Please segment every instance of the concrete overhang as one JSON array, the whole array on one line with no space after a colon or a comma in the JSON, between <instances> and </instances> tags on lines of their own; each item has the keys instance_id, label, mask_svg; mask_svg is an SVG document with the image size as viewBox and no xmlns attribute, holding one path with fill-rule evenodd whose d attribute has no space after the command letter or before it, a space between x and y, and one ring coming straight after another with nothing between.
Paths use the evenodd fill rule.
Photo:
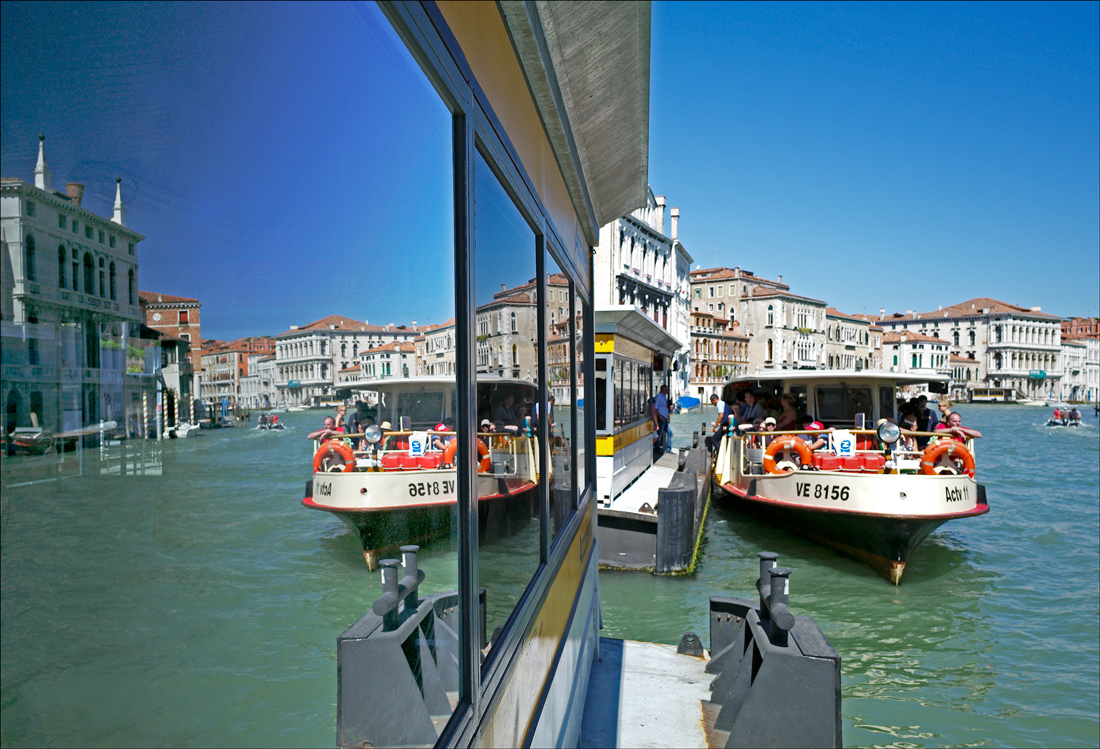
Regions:
<instances>
[{"instance_id":1,"label":"concrete overhang","mask_svg":"<svg viewBox=\"0 0 1100 749\"><path fill-rule=\"evenodd\" d=\"M524 0L500 0L499 5L548 138L553 149L589 245L597 245L599 227L646 204L648 173L651 8L649 2L617 2Z\"/></svg>"},{"instance_id":2,"label":"concrete overhang","mask_svg":"<svg viewBox=\"0 0 1100 749\"><path fill-rule=\"evenodd\" d=\"M671 356L680 350L681 344L676 338L670 335L654 321L631 306L617 305L595 309L594 332L598 334L607 334L622 335L636 342Z\"/></svg>"}]
</instances>

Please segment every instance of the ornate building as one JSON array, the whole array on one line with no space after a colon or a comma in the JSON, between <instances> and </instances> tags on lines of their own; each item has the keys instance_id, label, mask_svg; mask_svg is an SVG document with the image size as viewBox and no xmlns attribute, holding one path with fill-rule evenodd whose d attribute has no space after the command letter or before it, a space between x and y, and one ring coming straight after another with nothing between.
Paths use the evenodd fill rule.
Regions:
<instances>
[{"instance_id":1,"label":"ornate building","mask_svg":"<svg viewBox=\"0 0 1100 749\"><path fill-rule=\"evenodd\" d=\"M2 338L2 389L5 406L5 429L37 423L54 431L73 430L111 419L120 423L149 415L148 397L156 398L161 361L155 335L143 330L139 304L137 246L145 237L126 227L121 182L116 180L113 215L106 219L83 206L84 184L68 183L64 193L53 190L41 136L34 185L6 177L0 183L2 246L0 250L0 322Z\"/></svg>"}]
</instances>

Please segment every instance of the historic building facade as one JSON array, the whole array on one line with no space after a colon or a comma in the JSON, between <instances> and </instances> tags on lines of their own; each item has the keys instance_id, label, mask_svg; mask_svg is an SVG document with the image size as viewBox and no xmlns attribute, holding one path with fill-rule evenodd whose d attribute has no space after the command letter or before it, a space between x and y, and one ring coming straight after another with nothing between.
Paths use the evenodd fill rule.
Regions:
<instances>
[{"instance_id":1,"label":"historic building facade","mask_svg":"<svg viewBox=\"0 0 1100 749\"><path fill-rule=\"evenodd\" d=\"M737 300L742 333L749 336L749 373L766 369L819 369L825 367L825 347L826 303L822 301L764 287L756 287L750 294Z\"/></svg>"},{"instance_id":2,"label":"historic building facade","mask_svg":"<svg viewBox=\"0 0 1100 749\"><path fill-rule=\"evenodd\" d=\"M881 364L882 348L881 328L876 336L872 330L873 325L866 319L841 312L831 307L826 307L826 366L830 369L861 370L877 369L876 363Z\"/></svg>"},{"instance_id":3,"label":"historic building facade","mask_svg":"<svg viewBox=\"0 0 1100 749\"><path fill-rule=\"evenodd\" d=\"M116 182L113 215L106 219L83 206L84 184L68 183L64 194L53 189L41 137L33 184L5 177L0 185L0 217L3 237L0 252L0 321L2 340L2 394L5 410L4 427L30 426L33 420L54 431L78 429L108 419L121 423L149 411L148 400L156 397L161 358L154 335L142 331L142 317L139 305L137 246L145 237L126 227L121 182Z\"/></svg>"},{"instance_id":4,"label":"historic building facade","mask_svg":"<svg viewBox=\"0 0 1100 749\"><path fill-rule=\"evenodd\" d=\"M916 313L911 310L888 317L882 314L878 324L889 331L908 331L948 341L952 352L979 361L979 386L1014 388L1019 398L1044 399L1061 392L1061 319L1043 312L1039 307L1023 307L988 298L977 298L930 312Z\"/></svg>"},{"instance_id":5,"label":"historic building facade","mask_svg":"<svg viewBox=\"0 0 1100 749\"><path fill-rule=\"evenodd\" d=\"M678 238L680 208L669 209L669 233L665 233L666 200L648 189L646 206L602 226L594 263L594 284L595 302L598 307L624 305L634 307L682 344L671 364L670 393L673 398L687 392L691 369L690 316L690 265L693 259Z\"/></svg>"},{"instance_id":6,"label":"historic building facade","mask_svg":"<svg viewBox=\"0 0 1100 749\"><path fill-rule=\"evenodd\" d=\"M692 369L689 384L690 394L705 403L711 394L721 395L723 386L728 380L748 373L749 359L749 337L739 334L738 323L701 311L692 311L691 316Z\"/></svg>"}]
</instances>

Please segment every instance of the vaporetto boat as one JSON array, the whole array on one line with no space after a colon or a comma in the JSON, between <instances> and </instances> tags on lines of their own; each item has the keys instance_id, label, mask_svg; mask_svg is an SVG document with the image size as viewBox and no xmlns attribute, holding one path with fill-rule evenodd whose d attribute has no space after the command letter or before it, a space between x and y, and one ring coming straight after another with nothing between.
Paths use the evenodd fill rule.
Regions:
<instances>
[{"instance_id":1,"label":"vaporetto boat","mask_svg":"<svg viewBox=\"0 0 1100 749\"><path fill-rule=\"evenodd\" d=\"M456 512L458 472L455 465L458 437L452 430L435 428L455 417L455 381L441 376L363 382L359 388L370 392L376 405L378 425L314 445L313 478L307 483L303 503L308 508L334 513L357 533L368 567L374 570L381 555L404 543L423 543L450 536ZM481 431L477 434L479 523L483 535L505 533L537 515L539 467L537 440L528 427L494 423L501 431ZM479 403L486 403L484 417L490 417L489 405L511 395L519 404L533 399L538 391L526 380L479 380Z\"/></svg>"},{"instance_id":2,"label":"vaporetto boat","mask_svg":"<svg viewBox=\"0 0 1100 749\"><path fill-rule=\"evenodd\" d=\"M947 377L866 371L804 371L762 372L729 382L722 396L730 402L738 391L752 389L767 398L790 394L799 400L799 408L813 414L828 429L759 433L731 429L721 438L715 458L713 480L717 494L789 531L828 546L845 555L864 561L893 583L899 584L911 552L933 531L947 521L988 513L985 488L976 481L974 440L965 442L929 433L905 432L906 437L930 437L928 446L920 450L902 450L896 418L896 395L899 384L946 384ZM825 437L829 443L812 452L807 438ZM862 428L887 418L877 429Z\"/></svg>"}]
</instances>

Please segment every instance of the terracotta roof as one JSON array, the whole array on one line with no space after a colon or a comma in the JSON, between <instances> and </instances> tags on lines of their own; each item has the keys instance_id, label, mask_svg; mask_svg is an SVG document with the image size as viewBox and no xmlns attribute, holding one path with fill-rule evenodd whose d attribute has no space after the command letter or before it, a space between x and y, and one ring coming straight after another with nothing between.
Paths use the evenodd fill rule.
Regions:
<instances>
[{"instance_id":1,"label":"terracotta roof","mask_svg":"<svg viewBox=\"0 0 1100 749\"><path fill-rule=\"evenodd\" d=\"M363 332L374 333L399 333L412 334L424 329L425 326L411 326L390 324L385 326L372 325L365 322L339 315L331 315L321 319L278 334L279 337L312 331L331 330L340 332L359 333Z\"/></svg>"},{"instance_id":2,"label":"terracotta roof","mask_svg":"<svg viewBox=\"0 0 1100 749\"><path fill-rule=\"evenodd\" d=\"M788 291L759 287L753 288L752 296L757 298L772 297L785 297L822 304L826 303L822 300L793 294Z\"/></svg>"},{"instance_id":3,"label":"terracotta roof","mask_svg":"<svg viewBox=\"0 0 1100 749\"><path fill-rule=\"evenodd\" d=\"M910 331L911 332L890 332L884 333L883 339L883 343L901 343L901 336L905 336L907 343L916 342L925 342L938 343L948 345L949 342L938 338Z\"/></svg>"},{"instance_id":4,"label":"terracotta roof","mask_svg":"<svg viewBox=\"0 0 1100 749\"><path fill-rule=\"evenodd\" d=\"M977 365L979 363L978 360L968 357L961 356L956 354L951 354L949 359L953 362L957 362Z\"/></svg>"},{"instance_id":5,"label":"terracotta roof","mask_svg":"<svg viewBox=\"0 0 1100 749\"><path fill-rule=\"evenodd\" d=\"M838 317L861 322L868 322L867 318L863 316L845 313L831 307L826 306L826 312L827 316Z\"/></svg>"},{"instance_id":6,"label":"terracotta roof","mask_svg":"<svg viewBox=\"0 0 1100 749\"><path fill-rule=\"evenodd\" d=\"M1058 316L1003 302L992 298L981 297L969 300L934 311L902 315L897 313L890 319L894 321L915 320L933 320L939 318L977 316L988 314L1021 314L1060 320Z\"/></svg>"},{"instance_id":7,"label":"terracotta roof","mask_svg":"<svg viewBox=\"0 0 1100 749\"><path fill-rule=\"evenodd\" d=\"M699 283L711 280L730 280L739 278L744 281L757 282L777 285L788 290L790 286L779 281L756 276L750 271L719 267L714 268L690 270L691 281Z\"/></svg>"},{"instance_id":8,"label":"terracotta roof","mask_svg":"<svg viewBox=\"0 0 1100 749\"><path fill-rule=\"evenodd\" d=\"M145 291L139 291L139 299L150 304L167 304L171 305L186 304L202 304L197 299Z\"/></svg>"},{"instance_id":9,"label":"terracotta roof","mask_svg":"<svg viewBox=\"0 0 1100 749\"><path fill-rule=\"evenodd\" d=\"M1062 332L1061 337L1062 341L1068 341L1072 340L1074 341L1084 339L1100 339L1100 333L1068 333Z\"/></svg>"},{"instance_id":10,"label":"terracotta roof","mask_svg":"<svg viewBox=\"0 0 1100 749\"><path fill-rule=\"evenodd\" d=\"M415 350L415 344L410 342L392 342L370 348L360 353L360 356L377 352L386 352L413 353Z\"/></svg>"}]
</instances>

